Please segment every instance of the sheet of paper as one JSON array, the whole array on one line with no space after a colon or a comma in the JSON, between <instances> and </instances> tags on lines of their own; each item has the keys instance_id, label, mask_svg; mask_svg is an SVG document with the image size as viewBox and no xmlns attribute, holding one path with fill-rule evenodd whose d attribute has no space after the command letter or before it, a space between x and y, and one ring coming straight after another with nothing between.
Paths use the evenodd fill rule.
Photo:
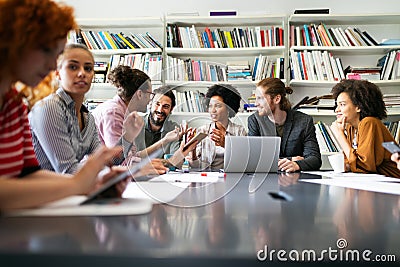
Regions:
<instances>
[{"instance_id":1,"label":"sheet of paper","mask_svg":"<svg viewBox=\"0 0 400 267\"><path fill-rule=\"evenodd\" d=\"M171 182L167 182L163 181L157 182L149 182L135 182L129 183L127 187L122 196L123 198L132 199L144 199L152 202L153 203L168 203L172 201L184 191L191 183Z\"/></svg>"},{"instance_id":2,"label":"sheet of paper","mask_svg":"<svg viewBox=\"0 0 400 267\"><path fill-rule=\"evenodd\" d=\"M45 216L49 217L56 216L106 216L129 215L134 215L147 213L152 210L152 202L145 199L107 199L103 204L92 204L80 205L86 198L86 196L71 196L48 204L38 208L30 209L22 209L5 213L5 216L16 217L14 216L20 217Z\"/></svg>"},{"instance_id":3,"label":"sheet of paper","mask_svg":"<svg viewBox=\"0 0 400 267\"><path fill-rule=\"evenodd\" d=\"M353 173L352 172L338 173L336 173L332 171L306 171L303 173L306 173L318 175L322 176L326 178L344 178L349 177L354 178L358 178L367 179L365 178L371 179L380 180L386 177L384 175L374 174Z\"/></svg>"},{"instance_id":4,"label":"sheet of paper","mask_svg":"<svg viewBox=\"0 0 400 267\"><path fill-rule=\"evenodd\" d=\"M343 187L361 190L400 195L400 179L378 175L368 174L364 174L349 175L352 173L348 173L343 176L335 176L330 178L316 179L302 179L299 181L318 184L338 186Z\"/></svg>"},{"instance_id":5,"label":"sheet of paper","mask_svg":"<svg viewBox=\"0 0 400 267\"><path fill-rule=\"evenodd\" d=\"M161 175L150 180L150 182L158 182L162 181L175 183L174 182L192 183L196 182L197 183L213 183L224 180L223 179L224 173L214 172L195 172L187 173L176 172L172 172L162 175Z\"/></svg>"}]
</instances>

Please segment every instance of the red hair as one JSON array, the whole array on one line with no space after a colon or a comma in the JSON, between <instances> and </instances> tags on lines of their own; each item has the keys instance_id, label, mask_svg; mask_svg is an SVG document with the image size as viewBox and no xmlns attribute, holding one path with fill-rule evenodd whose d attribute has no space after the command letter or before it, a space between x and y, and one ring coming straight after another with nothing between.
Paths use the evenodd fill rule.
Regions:
<instances>
[{"instance_id":1,"label":"red hair","mask_svg":"<svg viewBox=\"0 0 400 267\"><path fill-rule=\"evenodd\" d=\"M65 38L70 30L76 28L76 23L74 17L74 12L72 7L49 0L0 0L0 63L1 61L0 72L7 68L13 71L15 62L17 62L23 54L32 49L36 49L41 47L48 48L54 47L59 40Z\"/></svg>"}]
</instances>

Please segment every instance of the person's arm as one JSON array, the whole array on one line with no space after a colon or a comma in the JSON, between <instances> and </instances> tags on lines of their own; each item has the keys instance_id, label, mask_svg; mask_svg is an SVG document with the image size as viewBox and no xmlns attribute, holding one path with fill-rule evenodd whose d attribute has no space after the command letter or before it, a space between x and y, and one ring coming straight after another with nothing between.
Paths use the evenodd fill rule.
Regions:
<instances>
[{"instance_id":1,"label":"person's arm","mask_svg":"<svg viewBox=\"0 0 400 267\"><path fill-rule=\"evenodd\" d=\"M131 112L126 118L123 125L123 129L122 131L123 135L120 138L117 144L117 145L121 145L123 148L123 154L121 157L115 158L113 160L113 164L117 165L122 163L128 156L130 151L132 148L134 141L139 134L144 125L144 121L142 117L136 112Z\"/></svg>"},{"instance_id":2,"label":"person's arm","mask_svg":"<svg viewBox=\"0 0 400 267\"><path fill-rule=\"evenodd\" d=\"M397 165L397 167L400 171L400 157L399 153L394 153L393 155L392 153L391 160L394 161Z\"/></svg>"},{"instance_id":3,"label":"person's arm","mask_svg":"<svg viewBox=\"0 0 400 267\"><path fill-rule=\"evenodd\" d=\"M316 136L315 129L313 121L310 116L305 123L304 128L305 126L305 134L303 142L304 149L303 150L303 155L299 155L305 159L296 160L296 158L291 159L297 163L301 170L305 171L308 170L319 170L322 164L321 155L318 143Z\"/></svg>"},{"instance_id":4,"label":"person's arm","mask_svg":"<svg viewBox=\"0 0 400 267\"><path fill-rule=\"evenodd\" d=\"M349 153L348 162L350 166L350 170L353 172L377 172L377 167L383 162L385 150L381 145L384 140L383 134L378 124L382 122L367 117L362 120L359 125L358 130L358 138L357 149L351 148Z\"/></svg>"},{"instance_id":5,"label":"person's arm","mask_svg":"<svg viewBox=\"0 0 400 267\"><path fill-rule=\"evenodd\" d=\"M77 153L78 141L80 138L80 133L78 125L75 125L75 121L69 121L69 119L62 107L60 102L53 99L35 106L29 115L29 121L33 132L42 150L39 154L37 149L35 149L40 164L43 159L48 160L55 171L59 173L75 173L79 166L79 162Z\"/></svg>"},{"instance_id":6,"label":"person's arm","mask_svg":"<svg viewBox=\"0 0 400 267\"><path fill-rule=\"evenodd\" d=\"M120 152L121 148L117 147L111 149L101 148L88 158L83 167L74 175L64 175L45 170L40 170L27 175L22 179L3 177L0 178L0 210L5 210L21 208L27 208L34 207L72 195L78 195L87 194L95 189L98 173L110 162L111 158Z\"/></svg>"},{"instance_id":7,"label":"person's arm","mask_svg":"<svg viewBox=\"0 0 400 267\"><path fill-rule=\"evenodd\" d=\"M177 127L169 132L162 138L160 140L141 151L138 152L137 156L142 157L142 158L165 146L171 143L171 142L175 142L180 140L185 132L182 127Z\"/></svg>"},{"instance_id":8,"label":"person's arm","mask_svg":"<svg viewBox=\"0 0 400 267\"><path fill-rule=\"evenodd\" d=\"M100 133L100 130L103 137L104 143L107 147L112 147L117 145L120 138L121 138L123 130L124 116L125 115L120 112L113 109L105 113L101 119L101 124L98 130Z\"/></svg>"},{"instance_id":9,"label":"person's arm","mask_svg":"<svg viewBox=\"0 0 400 267\"><path fill-rule=\"evenodd\" d=\"M256 116L254 113L248 117L248 136L261 136L259 124L257 120Z\"/></svg>"}]
</instances>

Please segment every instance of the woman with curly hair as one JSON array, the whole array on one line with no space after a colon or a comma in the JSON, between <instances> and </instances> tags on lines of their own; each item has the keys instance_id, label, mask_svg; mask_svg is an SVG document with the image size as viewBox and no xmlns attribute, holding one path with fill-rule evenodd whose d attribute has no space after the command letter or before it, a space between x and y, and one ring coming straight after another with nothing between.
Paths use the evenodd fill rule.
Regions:
<instances>
[{"instance_id":1,"label":"woman with curly hair","mask_svg":"<svg viewBox=\"0 0 400 267\"><path fill-rule=\"evenodd\" d=\"M120 152L120 148L110 149L102 148L89 158L85 165L74 175L68 177L41 169L34 152L27 114L27 109L15 88L15 84L18 80L31 87L35 87L48 73L56 68L56 59L62 52L65 46L67 33L76 26L72 8L49 0L1 0L0 6L0 111L0 210L19 208L33 207L71 195L86 194L95 189L98 174L114 155ZM115 170L108 175L115 175Z\"/></svg>"},{"instance_id":2,"label":"woman with curly hair","mask_svg":"<svg viewBox=\"0 0 400 267\"><path fill-rule=\"evenodd\" d=\"M191 155L190 160L192 161L191 166L203 169L220 170L224 164L225 140L225 135L236 136L246 136L247 134L246 130L243 126L233 123L231 120L239 110L241 98L240 94L235 87L229 84L216 84L209 88L206 94L206 99L208 103L208 109L211 119L211 123L198 128L197 132L207 133L208 137L198 144L196 150Z\"/></svg>"},{"instance_id":3,"label":"woman with curly hair","mask_svg":"<svg viewBox=\"0 0 400 267\"><path fill-rule=\"evenodd\" d=\"M382 147L382 142L394 141L393 137L381 121L387 116L382 94L379 88L374 84L365 80L343 80L332 88L332 92L337 104L335 111L337 119L332 123L331 128L345 155L346 171L362 173L376 173L388 176L400 178L400 171L396 168L396 164L391 161L391 154Z\"/></svg>"}]
</instances>

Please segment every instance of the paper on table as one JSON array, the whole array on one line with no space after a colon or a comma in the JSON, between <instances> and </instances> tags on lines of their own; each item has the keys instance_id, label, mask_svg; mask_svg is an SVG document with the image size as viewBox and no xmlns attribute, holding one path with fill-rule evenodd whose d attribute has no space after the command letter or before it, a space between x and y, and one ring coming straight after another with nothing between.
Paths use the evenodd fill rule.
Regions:
<instances>
[{"instance_id":1,"label":"paper on table","mask_svg":"<svg viewBox=\"0 0 400 267\"><path fill-rule=\"evenodd\" d=\"M400 195L400 179L380 175L366 174L359 174L350 176L351 172L345 177L334 177L331 179L301 179L300 181L304 182L320 184L337 186L355 189L362 190L384 193Z\"/></svg>"},{"instance_id":2,"label":"paper on table","mask_svg":"<svg viewBox=\"0 0 400 267\"><path fill-rule=\"evenodd\" d=\"M175 182L192 183L196 182L197 183L213 183L217 182L222 179L218 176L222 174L221 173L215 172L198 172L186 173L172 172L156 177L149 181L152 182L158 182L162 181L169 182Z\"/></svg>"},{"instance_id":3,"label":"paper on table","mask_svg":"<svg viewBox=\"0 0 400 267\"><path fill-rule=\"evenodd\" d=\"M130 215L142 214L150 212L152 209L152 202L144 199L105 199L103 204L93 204L79 205L88 197L84 196L72 196L56 201L55 201L41 207L32 209L24 209L7 212L3 215L12 217L17 216L17 217L46 216L103 216Z\"/></svg>"},{"instance_id":4,"label":"paper on table","mask_svg":"<svg viewBox=\"0 0 400 267\"><path fill-rule=\"evenodd\" d=\"M191 183L180 183L158 182L148 182L135 182L129 183L127 187L122 196L124 198L144 199L151 202L156 203L167 203L172 201L186 189Z\"/></svg>"}]
</instances>

